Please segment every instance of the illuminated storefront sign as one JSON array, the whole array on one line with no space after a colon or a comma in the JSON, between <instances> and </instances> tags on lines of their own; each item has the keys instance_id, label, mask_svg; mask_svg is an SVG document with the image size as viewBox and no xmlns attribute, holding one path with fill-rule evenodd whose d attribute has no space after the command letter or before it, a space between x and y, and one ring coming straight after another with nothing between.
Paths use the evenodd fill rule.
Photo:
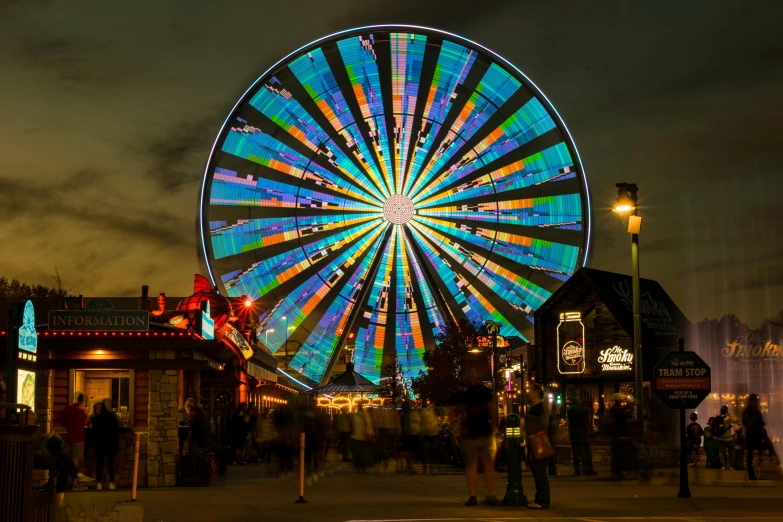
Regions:
<instances>
[{"instance_id":1,"label":"illuminated storefront sign","mask_svg":"<svg viewBox=\"0 0 783 522\"><path fill-rule=\"evenodd\" d=\"M775 342L771 339L762 339L758 334L754 333L747 336L739 336L735 341L726 343L726 346L722 348L721 352L724 357L731 358L779 358L783 357L783 351L781 347L783 340Z\"/></svg>"},{"instance_id":2,"label":"illuminated storefront sign","mask_svg":"<svg viewBox=\"0 0 783 522\"><path fill-rule=\"evenodd\" d=\"M566 312L560 314L560 322L557 329L558 363L558 370L560 374L582 374L585 370L585 352L583 344L585 335L585 331L580 312Z\"/></svg>"},{"instance_id":3,"label":"illuminated storefront sign","mask_svg":"<svg viewBox=\"0 0 783 522\"><path fill-rule=\"evenodd\" d=\"M27 405L34 410L35 406L35 372L19 369L17 372L17 399L18 403Z\"/></svg>"},{"instance_id":4,"label":"illuminated storefront sign","mask_svg":"<svg viewBox=\"0 0 783 522\"><path fill-rule=\"evenodd\" d=\"M55 331L147 331L149 327L149 311L126 311L128 310L115 311L109 301L105 299L96 299L91 301L85 306L85 310L58 310L49 312L49 330Z\"/></svg>"},{"instance_id":5,"label":"illuminated storefront sign","mask_svg":"<svg viewBox=\"0 0 783 522\"><path fill-rule=\"evenodd\" d=\"M211 308L210 303L207 299L205 306L205 309L201 313L201 336L206 340L210 340L214 339L214 321L211 317Z\"/></svg>"},{"instance_id":6,"label":"illuminated storefront sign","mask_svg":"<svg viewBox=\"0 0 783 522\"><path fill-rule=\"evenodd\" d=\"M18 348L27 352L36 353L37 351L37 335L35 325L35 316L33 304L29 299L25 304L22 317L22 322L18 332Z\"/></svg>"},{"instance_id":7,"label":"illuminated storefront sign","mask_svg":"<svg viewBox=\"0 0 783 522\"><path fill-rule=\"evenodd\" d=\"M228 341L238 349L247 360L252 356L254 352L251 346L241 333L228 323L222 327L222 335L223 339Z\"/></svg>"},{"instance_id":8,"label":"illuminated storefront sign","mask_svg":"<svg viewBox=\"0 0 783 522\"><path fill-rule=\"evenodd\" d=\"M627 349L615 346L600 351L597 360L601 372L628 372L633 370L633 353Z\"/></svg>"}]
</instances>

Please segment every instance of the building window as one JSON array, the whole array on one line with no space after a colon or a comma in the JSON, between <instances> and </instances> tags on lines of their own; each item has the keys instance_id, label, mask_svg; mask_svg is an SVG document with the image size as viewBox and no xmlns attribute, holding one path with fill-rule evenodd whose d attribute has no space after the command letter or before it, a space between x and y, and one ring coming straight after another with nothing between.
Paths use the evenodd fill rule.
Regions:
<instances>
[{"instance_id":1,"label":"building window","mask_svg":"<svg viewBox=\"0 0 783 522\"><path fill-rule=\"evenodd\" d=\"M96 404L108 398L111 403L111 408L118 416L121 425L130 425L133 416L132 381L132 370L74 370L73 382L74 386L73 391L75 397L79 393L84 393L87 404L88 415L92 415Z\"/></svg>"}]
</instances>

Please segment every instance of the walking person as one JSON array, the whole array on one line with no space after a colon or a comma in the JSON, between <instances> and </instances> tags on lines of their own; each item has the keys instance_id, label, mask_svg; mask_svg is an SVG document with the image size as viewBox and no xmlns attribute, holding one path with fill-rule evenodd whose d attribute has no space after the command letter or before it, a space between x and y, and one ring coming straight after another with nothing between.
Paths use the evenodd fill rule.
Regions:
<instances>
[{"instance_id":1,"label":"walking person","mask_svg":"<svg viewBox=\"0 0 783 522\"><path fill-rule=\"evenodd\" d=\"M749 480L758 480L754 467L754 451L759 451L759 457L765 439L764 430L765 423L758 404L758 398L757 394L753 393L748 396L747 405L742 414L742 425L744 426L746 451L746 465Z\"/></svg>"},{"instance_id":2,"label":"walking person","mask_svg":"<svg viewBox=\"0 0 783 522\"><path fill-rule=\"evenodd\" d=\"M690 417L691 423L686 428L686 440L689 458L689 466L693 467L697 466L699 459L699 451L704 433L704 431L697 421L698 420L698 416L696 412L691 412Z\"/></svg>"},{"instance_id":3,"label":"walking person","mask_svg":"<svg viewBox=\"0 0 783 522\"><path fill-rule=\"evenodd\" d=\"M543 401L545 393L543 387L538 384L533 384L527 394L530 405L525 416L525 433L528 440L537 436L542 432L546 433L549 423L549 411ZM526 505L530 509L548 509L550 504L550 488L547 474L548 470L548 459L535 460L531 451L528 450L527 461L534 478L536 491L534 501Z\"/></svg>"},{"instance_id":4,"label":"walking person","mask_svg":"<svg viewBox=\"0 0 783 522\"><path fill-rule=\"evenodd\" d=\"M111 408L111 399L105 398L97 414L92 420L92 427L94 435L93 446L94 444L96 459L96 489L102 490L104 480L103 465L106 461L109 478L109 489L112 490L116 489L115 482L115 458L118 451L119 441L119 423L117 417Z\"/></svg>"},{"instance_id":5,"label":"walking person","mask_svg":"<svg viewBox=\"0 0 783 522\"><path fill-rule=\"evenodd\" d=\"M248 463L243 460L243 455L247 438L249 431L249 417L247 416L248 410L246 403L240 403L232 417L231 433L232 437L232 445L234 452L234 465L245 465Z\"/></svg>"},{"instance_id":6,"label":"walking person","mask_svg":"<svg viewBox=\"0 0 783 522\"><path fill-rule=\"evenodd\" d=\"M62 419L62 424L66 431L64 440L65 444L65 448L64 453L70 456L78 469L83 466L86 425L88 418L84 407L85 397L83 393L79 393L76 398L75 402L64 409Z\"/></svg>"},{"instance_id":7,"label":"walking person","mask_svg":"<svg viewBox=\"0 0 783 522\"><path fill-rule=\"evenodd\" d=\"M631 438L631 427L628 422L632 415L631 409L624 402L621 394L616 393L611 396L614 403L607 414L606 422L607 434L610 439L610 445L611 455L610 460L611 476L612 480L620 480L624 477L622 471L629 470L637 471L636 459L636 451Z\"/></svg>"},{"instance_id":8,"label":"walking person","mask_svg":"<svg viewBox=\"0 0 783 522\"><path fill-rule=\"evenodd\" d=\"M593 476L597 474L593 469L591 445L589 436L591 431L590 422L592 412L585 407L577 397L573 397L567 412L567 416L573 460L574 474L578 476L583 474L589 476Z\"/></svg>"},{"instance_id":9,"label":"walking person","mask_svg":"<svg viewBox=\"0 0 783 522\"><path fill-rule=\"evenodd\" d=\"M714 418L712 428L712 434L718 445L719 457L722 469L730 470L733 469L733 463L735 459L735 445L734 436L732 432L732 426L739 423L739 419L731 415L727 405L721 406L720 415Z\"/></svg>"},{"instance_id":10,"label":"walking person","mask_svg":"<svg viewBox=\"0 0 783 522\"><path fill-rule=\"evenodd\" d=\"M495 506L501 503L493 493L495 474L496 443L492 420L491 411L494 401L493 393L479 381L478 375L475 369L468 369L466 373L466 380L469 385L464 394L462 406L464 410L461 427L461 435L465 466L465 473L469 489L469 498L465 506L477 506L478 463L481 459L486 485L486 494L483 504Z\"/></svg>"},{"instance_id":11,"label":"walking person","mask_svg":"<svg viewBox=\"0 0 783 522\"><path fill-rule=\"evenodd\" d=\"M343 406L335 417L335 429L338 435L339 451L342 458L342 462L350 462L350 455L351 425L351 418L345 406Z\"/></svg>"},{"instance_id":12,"label":"walking person","mask_svg":"<svg viewBox=\"0 0 783 522\"><path fill-rule=\"evenodd\" d=\"M718 456L718 444L714 438L712 432L712 424L714 420L714 417L710 417L707 422L703 430L704 440L704 448L706 460L706 468L715 469L721 469L720 460Z\"/></svg>"}]
</instances>

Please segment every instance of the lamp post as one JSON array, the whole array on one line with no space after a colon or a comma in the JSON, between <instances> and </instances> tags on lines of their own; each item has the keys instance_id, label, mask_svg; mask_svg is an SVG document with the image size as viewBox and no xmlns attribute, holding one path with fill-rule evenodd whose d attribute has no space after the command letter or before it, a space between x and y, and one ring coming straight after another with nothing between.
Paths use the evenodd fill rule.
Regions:
<instances>
[{"instance_id":1,"label":"lamp post","mask_svg":"<svg viewBox=\"0 0 783 522\"><path fill-rule=\"evenodd\" d=\"M275 330L273 329L266 329L265 332L265 343L268 350L268 335L271 331L273 334Z\"/></svg>"},{"instance_id":2,"label":"lamp post","mask_svg":"<svg viewBox=\"0 0 783 522\"><path fill-rule=\"evenodd\" d=\"M631 235L632 269L633 319L633 334L635 375L636 417L642 438L644 434L643 368L642 353L640 308L639 244L639 236L641 224L641 218L638 214L638 188L636 184L628 183L617 183L618 193L617 199L613 210L619 214L629 216L628 231Z\"/></svg>"},{"instance_id":3,"label":"lamp post","mask_svg":"<svg viewBox=\"0 0 783 522\"><path fill-rule=\"evenodd\" d=\"M493 426L497 426L498 407L496 385L496 377L495 372L496 368L497 346L497 338L501 325L500 323L490 320L485 321L485 326L488 334L492 335L492 349L490 361L492 392L494 401L494 405L492 413Z\"/></svg>"}]
</instances>

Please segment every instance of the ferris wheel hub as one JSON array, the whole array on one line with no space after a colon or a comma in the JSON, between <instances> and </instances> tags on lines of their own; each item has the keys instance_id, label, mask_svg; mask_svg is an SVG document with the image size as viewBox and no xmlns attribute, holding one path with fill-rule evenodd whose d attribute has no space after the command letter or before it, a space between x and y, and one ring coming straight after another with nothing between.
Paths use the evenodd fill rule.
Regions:
<instances>
[{"instance_id":1,"label":"ferris wheel hub","mask_svg":"<svg viewBox=\"0 0 783 522\"><path fill-rule=\"evenodd\" d=\"M396 225L402 225L410 221L415 212L412 200L407 196L400 194L396 194L389 197L384 204L384 217L390 222Z\"/></svg>"}]
</instances>

